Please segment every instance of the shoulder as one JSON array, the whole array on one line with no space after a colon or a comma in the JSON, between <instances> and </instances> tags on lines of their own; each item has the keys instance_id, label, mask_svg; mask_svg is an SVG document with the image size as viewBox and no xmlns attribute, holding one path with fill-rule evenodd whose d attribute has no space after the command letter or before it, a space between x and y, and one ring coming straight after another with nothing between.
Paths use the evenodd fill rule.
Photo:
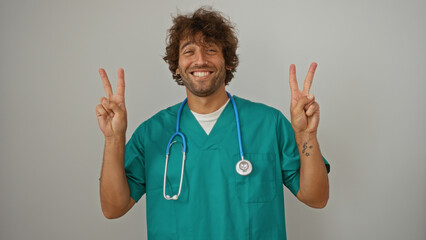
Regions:
<instances>
[{"instance_id":1,"label":"shoulder","mask_svg":"<svg viewBox=\"0 0 426 240\"><path fill-rule=\"evenodd\" d=\"M150 124L156 122L161 122L170 119L174 119L177 117L177 113L181 104L182 103L178 103L176 104L171 106L158 112L152 116L152 117L144 122Z\"/></svg>"},{"instance_id":2,"label":"shoulder","mask_svg":"<svg viewBox=\"0 0 426 240\"><path fill-rule=\"evenodd\" d=\"M163 128L161 127L166 127L171 124L175 125L176 121L177 113L181 104L182 103L178 103L176 104L171 106L162 110L161 110L148 119L141 123L135 131L135 133L142 133L154 127L158 127Z\"/></svg>"}]
</instances>

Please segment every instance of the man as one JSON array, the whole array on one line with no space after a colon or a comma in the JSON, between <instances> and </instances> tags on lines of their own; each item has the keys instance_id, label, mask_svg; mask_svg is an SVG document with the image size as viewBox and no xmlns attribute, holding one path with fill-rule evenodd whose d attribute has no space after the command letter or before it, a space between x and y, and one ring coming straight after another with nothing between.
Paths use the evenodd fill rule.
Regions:
<instances>
[{"instance_id":1,"label":"man","mask_svg":"<svg viewBox=\"0 0 426 240\"><path fill-rule=\"evenodd\" d=\"M118 70L118 86L115 95L104 69L99 70L107 96L103 98L96 109L99 125L105 137L105 150L100 182L101 206L106 218L117 218L125 214L146 193L148 239L285 239L284 202L282 184L286 185L299 200L312 207L323 208L328 200L328 164L322 157L317 140L317 129L319 121L319 106L309 91L317 64L312 64L307 75L302 92L298 89L294 64L290 66L291 108L291 123L276 109L227 94L225 87L232 79L238 63L236 52L238 42L231 23L217 12L201 8L192 14L177 16L169 32L165 59L176 82L186 87L187 101L161 111L140 125L126 145L125 135L127 123L124 96L124 69ZM166 166L166 147L170 145L170 157ZM175 132L179 132L178 137L169 139ZM186 152L186 162L181 158ZM183 150L185 144L188 150ZM239 141L241 134L241 148Z\"/></svg>"}]
</instances>

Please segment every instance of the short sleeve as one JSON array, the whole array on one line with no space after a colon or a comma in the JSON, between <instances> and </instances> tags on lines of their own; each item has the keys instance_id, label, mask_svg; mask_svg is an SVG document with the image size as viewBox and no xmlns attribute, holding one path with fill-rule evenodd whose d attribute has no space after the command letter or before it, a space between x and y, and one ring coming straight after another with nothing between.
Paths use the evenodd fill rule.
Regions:
<instances>
[{"instance_id":1,"label":"short sleeve","mask_svg":"<svg viewBox=\"0 0 426 240\"><path fill-rule=\"evenodd\" d=\"M145 131L145 124L141 124L135 131L130 139L126 145L125 152L125 162L124 164L126 176L129 187L130 192L130 196L137 202L143 195L146 191L146 183L144 151L144 147L142 139L144 135Z\"/></svg>"},{"instance_id":2,"label":"short sleeve","mask_svg":"<svg viewBox=\"0 0 426 240\"><path fill-rule=\"evenodd\" d=\"M277 130L279 147L280 147L281 168L282 172L283 184L296 196L298 192L300 187L300 157L295 139L294 132L291 124L286 117L279 112L278 119ZM323 156L324 163L326 164L327 172L331 171L330 170L330 166L326 159Z\"/></svg>"}]
</instances>

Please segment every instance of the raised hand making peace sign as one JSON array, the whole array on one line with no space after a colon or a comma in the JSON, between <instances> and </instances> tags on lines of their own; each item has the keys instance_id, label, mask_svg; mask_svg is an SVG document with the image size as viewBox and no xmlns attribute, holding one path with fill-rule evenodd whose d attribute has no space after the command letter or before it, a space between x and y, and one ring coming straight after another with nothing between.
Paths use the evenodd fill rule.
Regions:
<instances>
[{"instance_id":1,"label":"raised hand making peace sign","mask_svg":"<svg viewBox=\"0 0 426 240\"><path fill-rule=\"evenodd\" d=\"M316 133L318 127L319 121L319 106L312 94L309 94L310 87L311 87L314 75L317 65L316 63L312 63L307 74L302 91L299 90L297 81L296 76L296 70L294 64L290 65L289 76L289 80L291 92L291 104L290 108L291 114L291 123L294 130L295 134L307 134Z\"/></svg>"},{"instance_id":2,"label":"raised hand making peace sign","mask_svg":"<svg viewBox=\"0 0 426 240\"><path fill-rule=\"evenodd\" d=\"M127 113L125 105L125 98L124 96L125 90L124 71L121 67L118 71L118 84L116 94L113 94L112 88L109 80L105 70L101 68L99 71L107 97L103 97L100 99L100 103L96 108L96 112L99 126L105 137L106 138L124 137L126 132L127 124Z\"/></svg>"}]
</instances>

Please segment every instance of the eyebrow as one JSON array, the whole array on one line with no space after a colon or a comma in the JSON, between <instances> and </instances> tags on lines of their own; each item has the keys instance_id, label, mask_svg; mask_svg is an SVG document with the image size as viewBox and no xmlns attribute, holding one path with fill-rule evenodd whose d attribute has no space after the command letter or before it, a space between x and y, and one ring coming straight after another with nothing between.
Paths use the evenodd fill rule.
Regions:
<instances>
[{"instance_id":1,"label":"eyebrow","mask_svg":"<svg viewBox=\"0 0 426 240\"><path fill-rule=\"evenodd\" d=\"M193 41L189 41L184 44L182 46L180 50L181 51L187 46L195 43Z\"/></svg>"},{"instance_id":2,"label":"eyebrow","mask_svg":"<svg viewBox=\"0 0 426 240\"><path fill-rule=\"evenodd\" d=\"M193 41L189 41L185 43L184 43L180 49L181 52L185 47L187 47L188 45L197 44ZM219 47L218 45L212 42L207 42L206 44L209 46L213 46L213 45L217 47Z\"/></svg>"}]
</instances>

